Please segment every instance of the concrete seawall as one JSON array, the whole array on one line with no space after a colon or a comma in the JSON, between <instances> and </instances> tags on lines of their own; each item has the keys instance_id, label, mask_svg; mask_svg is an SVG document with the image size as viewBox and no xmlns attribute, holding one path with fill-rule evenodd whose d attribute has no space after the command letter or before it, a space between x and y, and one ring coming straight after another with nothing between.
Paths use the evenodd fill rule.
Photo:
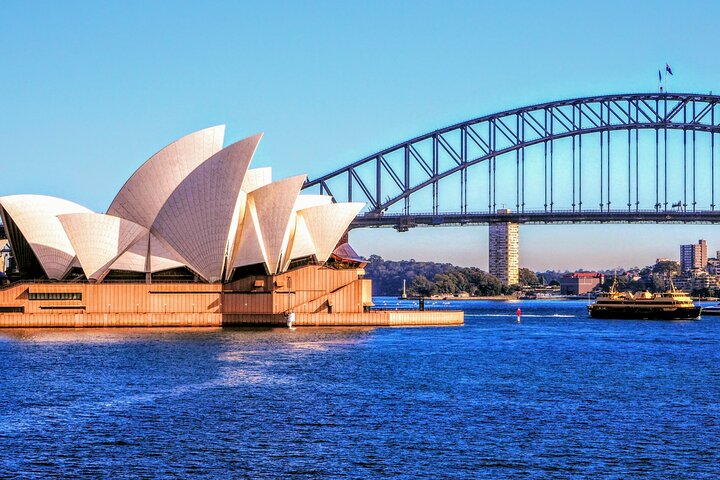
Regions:
<instances>
[{"instance_id":1,"label":"concrete seawall","mask_svg":"<svg viewBox=\"0 0 720 480\"><path fill-rule=\"evenodd\" d=\"M294 326L400 326L441 325L462 325L464 321L464 315L462 311L429 311L374 311L362 314L339 313L335 314L296 314Z\"/></svg>"},{"instance_id":2,"label":"concrete seawall","mask_svg":"<svg viewBox=\"0 0 720 480\"><path fill-rule=\"evenodd\" d=\"M274 314L234 314L202 313L162 313L143 314L121 313L83 314L23 314L5 313L0 315L0 328L58 328L157 327L211 327L265 325L276 326L286 326L287 319L284 315ZM373 311L365 313L297 313L293 325L297 327L336 326L425 326L435 325L442 326L463 325L464 317L463 311Z\"/></svg>"},{"instance_id":3,"label":"concrete seawall","mask_svg":"<svg viewBox=\"0 0 720 480\"><path fill-rule=\"evenodd\" d=\"M6 314L0 314L0 328L30 328L34 327L45 328L59 327L68 328L111 327L222 327L222 315L210 313L173 313L163 314L159 313L147 314L120 313L80 314Z\"/></svg>"}]
</instances>

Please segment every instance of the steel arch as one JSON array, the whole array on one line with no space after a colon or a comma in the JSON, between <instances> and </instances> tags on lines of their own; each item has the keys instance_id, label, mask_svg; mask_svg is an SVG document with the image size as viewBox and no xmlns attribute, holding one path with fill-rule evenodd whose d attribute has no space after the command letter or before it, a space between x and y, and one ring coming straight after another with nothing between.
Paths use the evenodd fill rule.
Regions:
<instances>
[{"instance_id":1,"label":"steel arch","mask_svg":"<svg viewBox=\"0 0 720 480\"><path fill-rule=\"evenodd\" d=\"M488 199L488 213L494 213L496 176L494 174L496 157L517 151L516 189L517 209L524 212L524 148L539 144L552 145L553 141L573 137L573 170L575 166L575 137L596 133L606 134L609 150L610 132L628 131L628 155L630 155L630 133L642 129L667 130L681 130L693 133L693 166L695 161L694 132L720 133L720 118L716 118L716 108L720 102L720 96L695 94L664 93L595 96L550 102L518 108L476 118L427 133L378 152L318 178L306 182L304 189L319 187L320 192L339 198L327 183L345 178L348 202L353 200L353 189L356 185L369 202L369 210L362 216L369 217L378 216L400 201L404 201L403 214L411 216L409 209L409 196L429 186L433 189L433 214L438 214L438 181L459 172L466 177L468 167L488 161L489 174ZM572 210L582 211L582 156L579 162L580 180L578 186L573 172L572 188ZM400 193L383 199L383 175L387 176ZM374 185L362 178L356 170L369 165L373 167L375 174ZM666 177L664 210L660 201L658 178L656 174L656 196L655 211L668 211ZM410 167L419 167L427 176L421 181L411 184ZM427 158L418 151L417 145L428 140L432 142L432 154ZM450 168L440 169L438 159L441 151L455 162ZM603 185L600 185L601 197L600 209L610 211L610 176L607 180L607 204L602 203ZM458 215L467 214L467 192L461 192L462 210ZM459 135L460 145L456 149L448 139L449 135ZM468 156L468 146L471 142L481 155ZM389 161L386 157L400 153L402 162ZM631 205L632 191L628 182L628 211L632 210ZM712 135L712 174L714 179L714 135ZM715 188L713 180L711 210L715 210ZM549 205L546 197L545 209L553 210L551 178L551 197ZM695 180L693 171L693 211L695 207ZM636 190L635 210L639 212L638 201ZM465 179L461 188L468 189Z\"/></svg>"}]
</instances>

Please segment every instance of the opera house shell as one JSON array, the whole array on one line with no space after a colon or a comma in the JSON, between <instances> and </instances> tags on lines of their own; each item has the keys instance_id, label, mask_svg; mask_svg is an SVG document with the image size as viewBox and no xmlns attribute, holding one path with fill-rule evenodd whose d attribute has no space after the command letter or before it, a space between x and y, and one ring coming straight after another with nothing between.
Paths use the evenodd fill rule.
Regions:
<instances>
[{"instance_id":1,"label":"opera house shell","mask_svg":"<svg viewBox=\"0 0 720 480\"><path fill-rule=\"evenodd\" d=\"M371 304L370 281L363 278L363 262L347 244L338 245L364 203L335 203L331 196L301 194L305 174L273 181L270 168L250 168L251 161L263 134L257 134L223 148L225 126L216 126L192 133L168 145L145 162L121 188L105 213L97 213L70 201L42 195L13 195L0 197L0 214L12 252L14 268L9 274L12 281L0 294L0 326L222 325L236 323L282 323L289 313L300 315L307 324L366 323L359 319Z\"/></svg>"}]
</instances>

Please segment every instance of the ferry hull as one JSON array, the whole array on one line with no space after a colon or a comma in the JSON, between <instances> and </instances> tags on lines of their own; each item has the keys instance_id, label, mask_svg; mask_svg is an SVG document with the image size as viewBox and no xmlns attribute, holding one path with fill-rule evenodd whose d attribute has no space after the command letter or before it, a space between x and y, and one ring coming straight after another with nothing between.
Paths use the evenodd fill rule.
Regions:
<instances>
[{"instance_id":1,"label":"ferry hull","mask_svg":"<svg viewBox=\"0 0 720 480\"><path fill-rule=\"evenodd\" d=\"M701 311L701 307L694 307L688 308L684 307L674 308L664 308L662 309L650 307L610 307L591 305L588 309L590 317L594 318L611 319L639 319L662 320L693 319L699 318Z\"/></svg>"}]
</instances>

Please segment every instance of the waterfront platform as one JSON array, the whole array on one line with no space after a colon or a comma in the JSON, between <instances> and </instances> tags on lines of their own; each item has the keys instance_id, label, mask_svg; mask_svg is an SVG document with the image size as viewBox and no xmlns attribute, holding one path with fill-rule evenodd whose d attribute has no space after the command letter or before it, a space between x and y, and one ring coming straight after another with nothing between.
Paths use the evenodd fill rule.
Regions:
<instances>
[{"instance_id":1,"label":"waterfront platform","mask_svg":"<svg viewBox=\"0 0 720 480\"><path fill-rule=\"evenodd\" d=\"M464 324L464 311L414 311L374 310L369 312L359 313L296 313L292 327L358 326L383 326L387 327L394 326L455 326ZM287 325L287 317L283 315L249 315L224 315L223 326L237 326L260 325L283 326Z\"/></svg>"},{"instance_id":2,"label":"waterfront platform","mask_svg":"<svg viewBox=\"0 0 720 480\"><path fill-rule=\"evenodd\" d=\"M287 316L278 314L221 314L209 313L137 314L133 313L75 314L15 314L0 314L0 328L57 328L166 327L212 327L235 326L266 326L283 327L287 326ZM312 313L296 314L292 327L319 327L370 326L384 327L403 326L455 326L464 324L463 311L371 311L364 313L339 313L335 314L321 313Z\"/></svg>"}]
</instances>

